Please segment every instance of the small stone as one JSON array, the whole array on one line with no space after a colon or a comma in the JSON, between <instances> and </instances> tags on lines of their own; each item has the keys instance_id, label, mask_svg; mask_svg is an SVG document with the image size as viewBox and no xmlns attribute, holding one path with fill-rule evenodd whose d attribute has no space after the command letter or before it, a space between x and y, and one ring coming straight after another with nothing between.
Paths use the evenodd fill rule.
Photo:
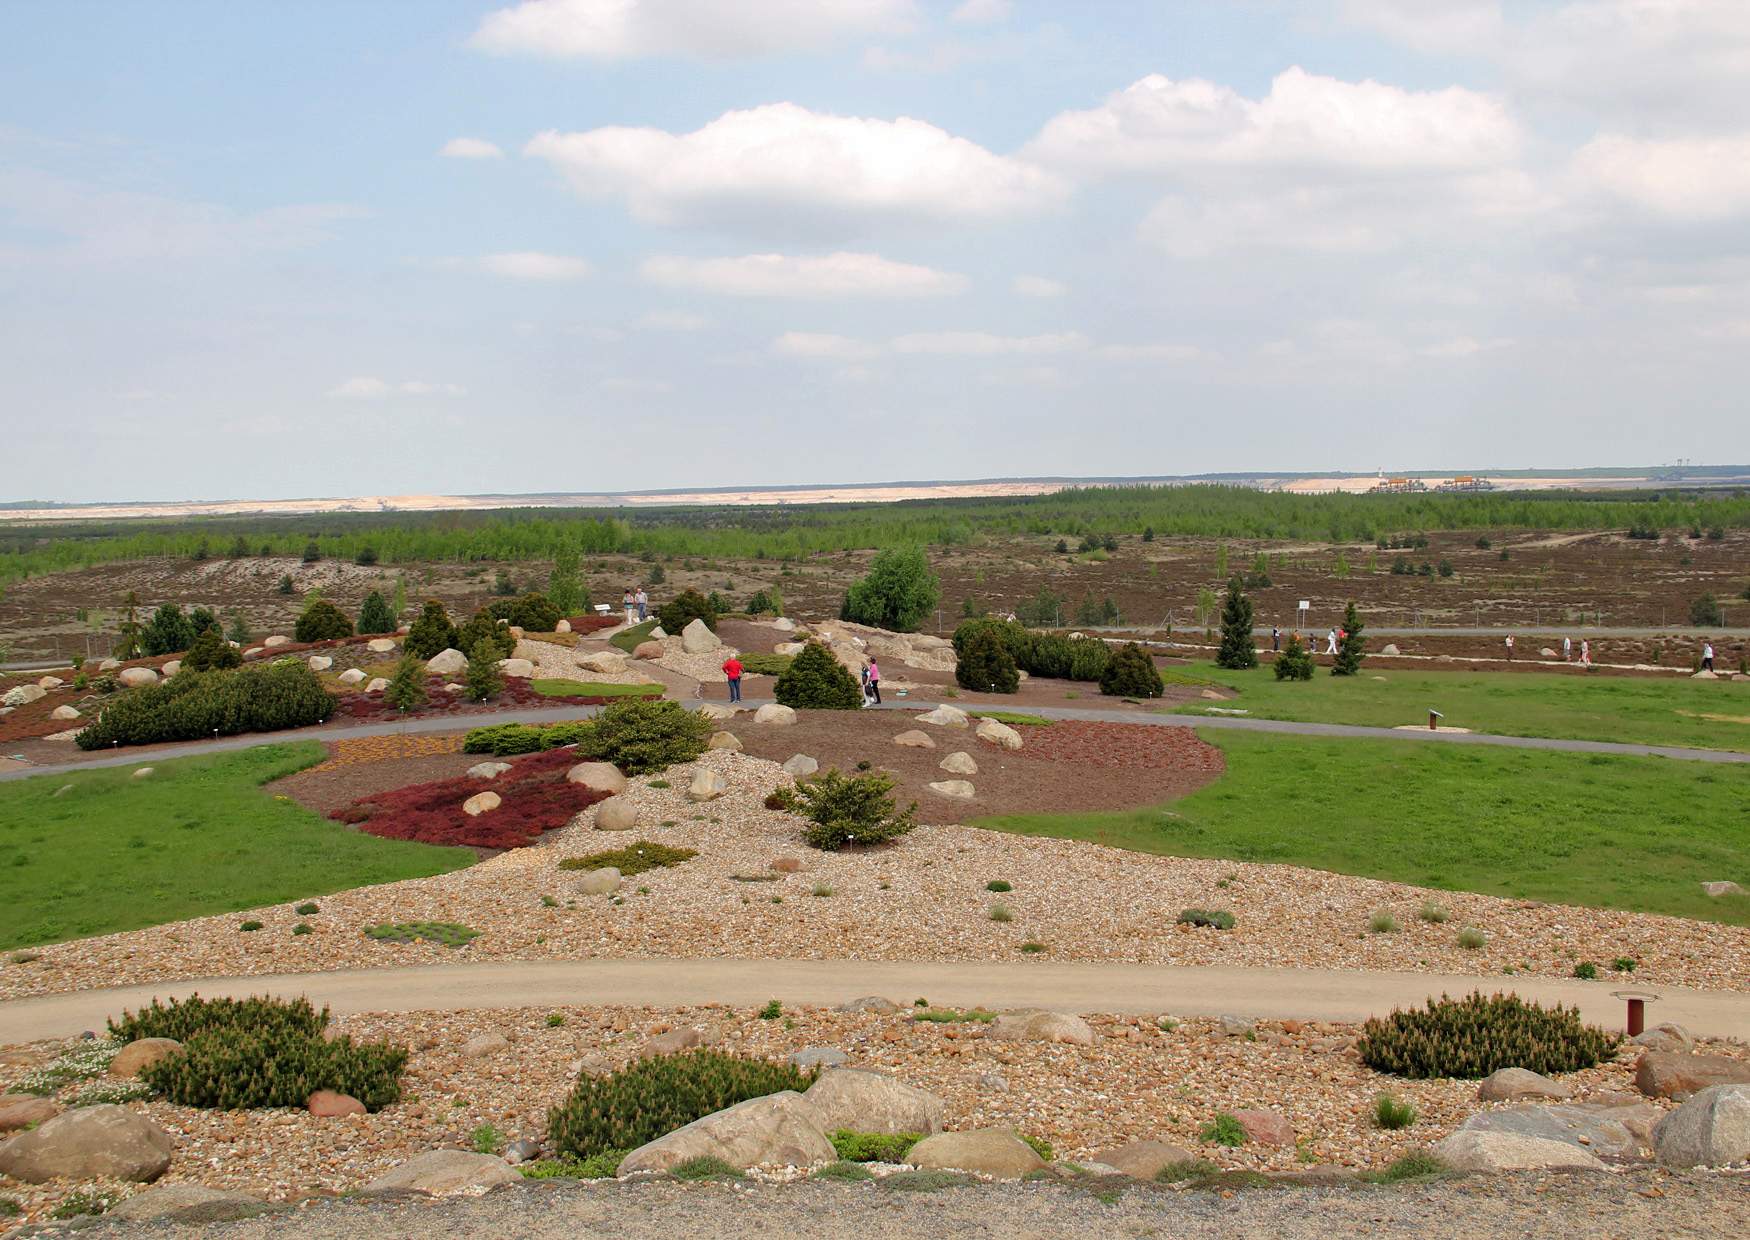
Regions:
<instances>
[{"instance_id":1,"label":"small stone","mask_svg":"<svg viewBox=\"0 0 1750 1240\"><path fill-rule=\"evenodd\" d=\"M978 766L976 760L968 753L961 751L948 754L939 764L939 769L952 774L970 776L978 774Z\"/></svg>"},{"instance_id":2,"label":"small stone","mask_svg":"<svg viewBox=\"0 0 1750 1240\"><path fill-rule=\"evenodd\" d=\"M742 743L733 733L726 731L719 731L712 734L708 741L707 748L714 750L725 750L733 752L741 752L743 748Z\"/></svg>"},{"instance_id":3,"label":"small stone","mask_svg":"<svg viewBox=\"0 0 1750 1240\"><path fill-rule=\"evenodd\" d=\"M471 1194L502 1184L522 1183L524 1177L498 1157L471 1153L459 1150L435 1150L417 1156L364 1185L361 1191L367 1194L403 1191L414 1191L432 1195Z\"/></svg>"},{"instance_id":4,"label":"small stone","mask_svg":"<svg viewBox=\"0 0 1750 1240\"><path fill-rule=\"evenodd\" d=\"M793 777L799 779L817 773L819 769L819 762L814 758L804 754L796 754L784 762L782 769Z\"/></svg>"},{"instance_id":5,"label":"small stone","mask_svg":"<svg viewBox=\"0 0 1750 1240\"><path fill-rule=\"evenodd\" d=\"M363 1103L356 1098L337 1091L322 1089L312 1093L306 1101L306 1110L313 1116L321 1118L335 1118L353 1115L367 1114L368 1110Z\"/></svg>"},{"instance_id":6,"label":"small stone","mask_svg":"<svg viewBox=\"0 0 1750 1240\"><path fill-rule=\"evenodd\" d=\"M69 705L61 705L54 708L50 715L52 719L64 721L77 719L81 717L80 712L75 708Z\"/></svg>"},{"instance_id":7,"label":"small stone","mask_svg":"<svg viewBox=\"0 0 1750 1240\"><path fill-rule=\"evenodd\" d=\"M379 637L368 641L366 648L370 653L388 653L396 649L396 643L393 638Z\"/></svg>"},{"instance_id":8,"label":"small stone","mask_svg":"<svg viewBox=\"0 0 1750 1240\"><path fill-rule=\"evenodd\" d=\"M511 769L511 764L503 762L489 761L476 764L465 771L468 777L478 779L490 780Z\"/></svg>"},{"instance_id":9,"label":"small stone","mask_svg":"<svg viewBox=\"0 0 1750 1240\"><path fill-rule=\"evenodd\" d=\"M970 726L970 718L966 711L943 703L931 711L920 716L918 721L935 726L949 728L966 728Z\"/></svg>"},{"instance_id":10,"label":"small stone","mask_svg":"<svg viewBox=\"0 0 1750 1240\"><path fill-rule=\"evenodd\" d=\"M1218 1023L1218 1032L1222 1037L1231 1038L1249 1038L1255 1036L1255 1026L1253 1022L1236 1016L1228 1015L1222 1015Z\"/></svg>"},{"instance_id":11,"label":"small stone","mask_svg":"<svg viewBox=\"0 0 1750 1240\"><path fill-rule=\"evenodd\" d=\"M159 679L158 672L150 668L140 667L132 667L124 669L118 673L118 682L126 687L142 687L157 683Z\"/></svg>"},{"instance_id":12,"label":"small stone","mask_svg":"<svg viewBox=\"0 0 1750 1240\"><path fill-rule=\"evenodd\" d=\"M464 813L470 816L478 816L496 809L501 805L502 799L496 792L486 791L470 796L462 805Z\"/></svg>"},{"instance_id":13,"label":"small stone","mask_svg":"<svg viewBox=\"0 0 1750 1240\"><path fill-rule=\"evenodd\" d=\"M713 800L726 794L728 790L728 783L722 774L709 768L699 768L695 774L686 791L688 799L698 803Z\"/></svg>"},{"instance_id":14,"label":"small stone","mask_svg":"<svg viewBox=\"0 0 1750 1240\"><path fill-rule=\"evenodd\" d=\"M1477 1095L1480 1100L1496 1102L1513 1101L1530 1098L1563 1099L1573 1096L1571 1087L1529 1070L1518 1068L1503 1068L1490 1075L1480 1084Z\"/></svg>"},{"instance_id":15,"label":"small stone","mask_svg":"<svg viewBox=\"0 0 1750 1240\"><path fill-rule=\"evenodd\" d=\"M1232 1112L1233 1118L1237 1120L1251 1142L1269 1146L1289 1146L1294 1144L1294 1131L1289 1121L1277 1112L1263 1109L1249 1109Z\"/></svg>"},{"instance_id":16,"label":"small stone","mask_svg":"<svg viewBox=\"0 0 1750 1240\"><path fill-rule=\"evenodd\" d=\"M594 828L601 831L624 831L637 829L641 816L638 806L633 802L621 796L615 796L599 804L595 809Z\"/></svg>"},{"instance_id":17,"label":"small stone","mask_svg":"<svg viewBox=\"0 0 1750 1240\"><path fill-rule=\"evenodd\" d=\"M309 657L307 661L311 670L319 672L331 669L333 665L333 657L324 655L314 655Z\"/></svg>"},{"instance_id":18,"label":"small stone","mask_svg":"<svg viewBox=\"0 0 1750 1240\"><path fill-rule=\"evenodd\" d=\"M137 1078L141 1071L183 1048L181 1042L169 1038L151 1037L138 1039L127 1044L116 1054L108 1069L108 1076L127 1079Z\"/></svg>"},{"instance_id":19,"label":"small stone","mask_svg":"<svg viewBox=\"0 0 1750 1240\"><path fill-rule=\"evenodd\" d=\"M795 724L797 720L796 711L790 707L776 702L763 705L754 712L754 723L784 726Z\"/></svg>"},{"instance_id":20,"label":"small stone","mask_svg":"<svg viewBox=\"0 0 1750 1240\"><path fill-rule=\"evenodd\" d=\"M1682 1026L1666 1021L1629 1039L1629 1043L1657 1051L1686 1053L1694 1050L1694 1039Z\"/></svg>"},{"instance_id":21,"label":"small stone","mask_svg":"<svg viewBox=\"0 0 1750 1240\"><path fill-rule=\"evenodd\" d=\"M976 787L966 780L947 780L945 781L933 781L927 784L928 791L947 798L968 800L976 798Z\"/></svg>"},{"instance_id":22,"label":"small stone","mask_svg":"<svg viewBox=\"0 0 1750 1240\"><path fill-rule=\"evenodd\" d=\"M499 1054L508 1050L511 1042L502 1034L494 1031L476 1035L465 1042L462 1048L462 1054L468 1058L483 1058Z\"/></svg>"},{"instance_id":23,"label":"small stone","mask_svg":"<svg viewBox=\"0 0 1750 1240\"><path fill-rule=\"evenodd\" d=\"M516 1166L538 1159L542 1151L541 1143L533 1139L523 1138L512 1142L505 1149L503 1158L507 1165ZM562 620L560 623L568 627L567 622Z\"/></svg>"},{"instance_id":24,"label":"small stone","mask_svg":"<svg viewBox=\"0 0 1750 1240\"><path fill-rule=\"evenodd\" d=\"M464 671L468 665L466 656L453 648L447 648L427 661L427 670L434 674L444 676L453 675Z\"/></svg>"},{"instance_id":25,"label":"small stone","mask_svg":"<svg viewBox=\"0 0 1750 1240\"><path fill-rule=\"evenodd\" d=\"M1711 881L1702 883L1703 893L1712 898L1717 898L1743 894L1744 890L1738 883L1731 881Z\"/></svg>"},{"instance_id":26,"label":"small stone","mask_svg":"<svg viewBox=\"0 0 1750 1240\"><path fill-rule=\"evenodd\" d=\"M651 1038L643 1047L643 1054L647 1056L670 1055L697 1048L704 1044L704 1035L699 1029L690 1027L680 1027L663 1033Z\"/></svg>"},{"instance_id":27,"label":"small stone","mask_svg":"<svg viewBox=\"0 0 1750 1240\"><path fill-rule=\"evenodd\" d=\"M506 658L498 662L498 670L506 677L518 679L533 679L536 674L536 668L531 660L519 658Z\"/></svg>"},{"instance_id":28,"label":"small stone","mask_svg":"<svg viewBox=\"0 0 1750 1240\"><path fill-rule=\"evenodd\" d=\"M389 681L386 678L378 677L370 680L365 686L365 692L370 693L374 693L381 692L387 689Z\"/></svg>"},{"instance_id":29,"label":"small stone","mask_svg":"<svg viewBox=\"0 0 1750 1240\"><path fill-rule=\"evenodd\" d=\"M901 1011L899 1005L883 997L877 996L867 996L841 1004L836 1010L841 1013L850 1014L868 1012L884 1015L891 1015Z\"/></svg>"},{"instance_id":30,"label":"small stone","mask_svg":"<svg viewBox=\"0 0 1750 1240\"><path fill-rule=\"evenodd\" d=\"M1015 729L992 719L985 718L980 720L975 733L979 739L1009 750L1017 750L1023 747L1022 737Z\"/></svg>"},{"instance_id":31,"label":"small stone","mask_svg":"<svg viewBox=\"0 0 1750 1240\"><path fill-rule=\"evenodd\" d=\"M575 884L576 891L582 895L609 895L618 891L622 883L622 874L616 867L603 867L592 870L583 871Z\"/></svg>"},{"instance_id":32,"label":"small stone","mask_svg":"<svg viewBox=\"0 0 1750 1240\"><path fill-rule=\"evenodd\" d=\"M340 673L337 678L340 683L348 685L355 685L361 683L365 680L365 673L361 670L353 668Z\"/></svg>"},{"instance_id":33,"label":"small stone","mask_svg":"<svg viewBox=\"0 0 1750 1240\"><path fill-rule=\"evenodd\" d=\"M894 736L893 744L903 747L925 749L932 749L937 748L934 739L920 730L909 730Z\"/></svg>"},{"instance_id":34,"label":"small stone","mask_svg":"<svg viewBox=\"0 0 1750 1240\"><path fill-rule=\"evenodd\" d=\"M792 856L782 856L772 860L769 868L776 873L791 874L800 872L803 868L803 863L800 858Z\"/></svg>"},{"instance_id":35,"label":"small stone","mask_svg":"<svg viewBox=\"0 0 1750 1240\"><path fill-rule=\"evenodd\" d=\"M147 766L135 769L130 777L137 780L151 778L155 773L155 768L150 766Z\"/></svg>"},{"instance_id":36,"label":"small stone","mask_svg":"<svg viewBox=\"0 0 1750 1240\"><path fill-rule=\"evenodd\" d=\"M1049 1011L1024 1010L1001 1014L986 1027L986 1037L998 1041L1036 1041L1091 1046L1095 1040L1095 1034L1085 1020L1072 1014Z\"/></svg>"}]
</instances>

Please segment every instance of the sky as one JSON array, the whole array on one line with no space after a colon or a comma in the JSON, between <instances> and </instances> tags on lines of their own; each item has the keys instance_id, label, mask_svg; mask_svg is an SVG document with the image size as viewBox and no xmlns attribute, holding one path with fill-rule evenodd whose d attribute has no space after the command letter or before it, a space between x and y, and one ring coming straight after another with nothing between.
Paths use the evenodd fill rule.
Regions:
<instances>
[{"instance_id":1,"label":"sky","mask_svg":"<svg viewBox=\"0 0 1750 1240\"><path fill-rule=\"evenodd\" d=\"M0 430L8 457L0 500L152 500L599 490L1058 475L1578 466L1750 461L1750 4L1740 0L1079 0L482 0L104 3L0 5Z\"/></svg>"}]
</instances>

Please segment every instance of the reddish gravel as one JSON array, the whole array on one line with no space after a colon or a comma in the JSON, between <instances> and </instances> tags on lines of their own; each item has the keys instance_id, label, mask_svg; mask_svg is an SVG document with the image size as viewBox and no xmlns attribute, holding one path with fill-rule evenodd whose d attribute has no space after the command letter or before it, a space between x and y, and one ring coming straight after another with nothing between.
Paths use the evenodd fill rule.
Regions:
<instances>
[{"instance_id":1,"label":"reddish gravel","mask_svg":"<svg viewBox=\"0 0 1750 1240\"><path fill-rule=\"evenodd\" d=\"M1203 741L1190 729L1137 724L1082 721L1058 721L1046 727L1018 727L1024 741L1021 757L1110 769L1146 769L1217 774L1223 770L1222 752Z\"/></svg>"}]
</instances>

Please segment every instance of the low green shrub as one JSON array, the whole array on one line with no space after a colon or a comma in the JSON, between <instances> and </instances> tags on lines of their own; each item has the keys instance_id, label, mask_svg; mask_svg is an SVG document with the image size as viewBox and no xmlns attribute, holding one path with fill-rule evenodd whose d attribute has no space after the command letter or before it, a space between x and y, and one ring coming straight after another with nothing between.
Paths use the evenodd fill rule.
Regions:
<instances>
[{"instance_id":1,"label":"low green shrub","mask_svg":"<svg viewBox=\"0 0 1750 1240\"><path fill-rule=\"evenodd\" d=\"M1187 908L1180 913L1176 920L1178 924L1223 930L1232 930L1235 925L1235 917L1228 910L1210 910Z\"/></svg>"},{"instance_id":2,"label":"low green shrub","mask_svg":"<svg viewBox=\"0 0 1750 1240\"><path fill-rule=\"evenodd\" d=\"M1591 962L1579 962L1573 969L1573 977L1582 980L1596 980L1598 976L1597 966Z\"/></svg>"},{"instance_id":3,"label":"low green shrub","mask_svg":"<svg viewBox=\"0 0 1750 1240\"><path fill-rule=\"evenodd\" d=\"M505 1136L494 1125L487 1123L478 1126L472 1130L469 1136L469 1144L475 1153L489 1155L499 1155L505 1146Z\"/></svg>"},{"instance_id":4,"label":"low green shrub","mask_svg":"<svg viewBox=\"0 0 1750 1240\"><path fill-rule=\"evenodd\" d=\"M777 680L772 695L780 703L796 709L852 710L861 708L863 701L862 690L856 679L825 646L810 640Z\"/></svg>"},{"instance_id":5,"label":"low green shrub","mask_svg":"<svg viewBox=\"0 0 1750 1240\"><path fill-rule=\"evenodd\" d=\"M583 1160L610 1150L631 1150L704 1116L746 1100L786 1090L806 1091L816 1074L762 1059L739 1057L709 1050L698 1050L682 1054L645 1058L618 1072L603 1077L582 1076L567 1099L548 1112L548 1137L559 1155Z\"/></svg>"},{"instance_id":6,"label":"low green shrub","mask_svg":"<svg viewBox=\"0 0 1750 1240\"><path fill-rule=\"evenodd\" d=\"M686 1160L674 1166L669 1173L673 1179L690 1182L746 1179L745 1173L718 1157L706 1155Z\"/></svg>"},{"instance_id":7,"label":"low green shrub","mask_svg":"<svg viewBox=\"0 0 1750 1240\"><path fill-rule=\"evenodd\" d=\"M658 609L657 616L664 631L677 637L694 618L703 620L707 628L715 631L718 621L718 612L698 590L689 588Z\"/></svg>"},{"instance_id":8,"label":"low green shrub","mask_svg":"<svg viewBox=\"0 0 1750 1240\"><path fill-rule=\"evenodd\" d=\"M619 1166L629 1150L613 1149L580 1160L571 1158L545 1159L523 1164L518 1168L525 1178L538 1180L560 1178L573 1178L583 1180L595 1180L613 1178L617 1175Z\"/></svg>"},{"instance_id":9,"label":"low green shrub","mask_svg":"<svg viewBox=\"0 0 1750 1240\"><path fill-rule=\"evenodd\" d=\"M50 1213L51 1219L64 1220L103 1215L122 1199L122 1194L112 1190L92 1190L78 1189L69 1193L59 1201Z\"/></svg>"},{"instance_id":10,"label":"low green shrub","mask_svg":"<svg viewBox=\"0 0 1750 1240\"><path fill-rule=\"evenodd\" d=\"M794 656L767 652L750 652L737 655L745 673L777 677L787 671L792 664Z\"/></svg>"},{"instance_id":11,"label":"low green shrub","mask_svg":"<svg viewBox=\"0 0 1750 1240\"><path fill-rule=\"evenodd\" d=\"M371 926L365 929L364 934L373 940L406 944L421 940L452 948L464 947L481 933L464 925L438 922L416 922L412 923L390 923Z\"/></svg>"},{"instance_id":12,"label":"low green shrub","mask_svg":"<svg viewBox=\"0 0 1750 1240\"><path fill-rule=\"evenodd\" d=\"M874 1162L885 1163L903 1163L910 1148L923 1138L921 1133L871 1133L837 1129L828 1136L839 1158L847 1162L858 1163Z\"/></svg>"},{"instance_id":13,"label":"low green shrub","mask_svg":"<svg viewBox=\"0 0 1750 1240\"><path fill-rule=\"evenodd\" d=\"M1466 950L1480 950L1486 946L1486 935L1481 930L1474 927L1464 927L1457 936L1456 942L1459 947Z\"/></svg>"},{"instance_id":14,"label":"low green shrub","mask_svg":"<svg viewBox=\"0 0 1750 1240\"><path fill-rule=\"evenodd\" d=\"M320 912L320 906L316 903L311 901L298 904L293 911L300 916L308 916L316 914Z\"/></svg>"},{"instance_id":15,"label":"low green shrub","mask_svg":"<svg viewBox=\"0 0 1750 1240\"><path fill-rule=\"evenodd\" d=\"M957 660L955 672L957 684L971 691L1011 694L1019 690L1019 672L1013 656L998 634L987 629L981 629L970 636Z\"/></svg>"},{"instance_id":16,"label":"low green shrub","mask_svg":"<svg viewBox=\"0 0 1750 1240\"><path fill-rule=\"evenodd\" d=\"M1052 1161L1055 1155L1051 1143L1042 1138L1037 1137L1024 1133L1015 1134L1025 1143L1031 1147L1042 1159L1048 1162Z\"/></svg>"},{"instance_id":17,"label":"low green shrub","mask_svg":"<svg viewBox=\"0 0 1750 1240\"><path fill-rule=\"evenodd\" d=\"M267 997L203 999L197 993L185 999L173 999L166 1005L154 999L151 1005L108 1022L109 1035L123 1044L144 1038L164 1038L184 1042L198 1032L235 1028L252 1029L280 1029L317 1037L328 1023L328 1011L317 1012L306 998L283 1000Z\"/></svg>"},{"instance_id":18,"label":"low green shrub","mask_svg":"<svg viewBox=\"0 0 1750 1240\"><path fill-rule=\"evenodd\" d=\"M494 620L502 619L531 633L550 633L555 631L560 620L564 618L559 609L544 594L530 591L517 597L494 600L487 610Z\"/></svg>"},{"instance_id":19,"label":"low green shrub","mask_svg":"<svg viewBox=\"0 0 1750 1240\"><path fill-rule=\"evenodd\" d=\"M932 1192L979 1183L970 1175L939 1169L917 1169L898 1172L881 1178L878 1183L882 1189L899 1192Z\"/></svg>"},{"instance_id":20,"label":"low green shrub","mask_svg":"<svg viewBox=\"0 0 1750 1240\"><path fill-rule=\"evenodd\" d=\"M579 857L564 858L559 864L560 870L592 870L613 867L624 877L630 877L653 869L675 866L696 856L696 850L680 847L667 846L649 841L639 841L625 847Z\"/></svg>"},{"instance_id":21,"label":"low green shrub","mask_svg":"<svg viewBox=\"0 0 1750 1240\"><path fill-rule=\"evenodd\" d=\"M1388 1130L1400 1130L1415 1124L1417 1117L1417 1109L1412 1102L1397 1099L1391 1094L1382 1092L1375 1099L1374 1112L1375 1122L1380 1128Z\"/></svg>"},{"instance_id":22,"label":"low green shrub","mask_svg":"<svg viewBox=\"0 0 1750 1240\"><path fill-rule=\"evenodd\" d=\"M590 731L577 737L579 754L616 765L629 775L647 774L696 759L705 750L714 726L712 721L683 707L680 703L664 699L626 698L604 707Z\"/></svg>"},{"instance_id":23,"label":"low green shrub","mask_svg":"<svg viewBox=\"0 0 1750 1240\"><path fill-rule=\"evenodd\" d=\"M989 1023L995 1020L996 1013L981 1009L958 1010L950 1008L924 1008L914 1012L913 1019L920 1022L945 1024L958 1023Z\"/></svg>"},{"instance_id":24,"label":"low green shrub","mask_svg":"<svg viewBox=\"0 0 1750 1240\"><path fill-rule=\"evenodd\" d=\"M1421 1009L1393 1012L1389 1017L1368 1019L1357 1047L1363 1063L1378 1072L1414 1079L1449 1077L1468 1079L1483 1078L1503 1067L1518 1067L1547 1075L1591 1068L1614 1053L1621 1035L1584 1025L1577 1010L1558 1006L1549 1010L1511 995L1484 996L1479 992L1457 1001L1444 996Z\"/></svg>"},{"instance_id":25,"label":"low green shrub","mask_svg":"<svg viewBox=\"0 0 1750 1240\"><path fill-rule=\"evenodd\" d=\"M758 1018L762 1020L776 1020L782 1016L782 1005L779 999L773 998L766 1003L757 1013Z\"/></svg>"},{"instance_id":26,"label":"low green shrub","mask_svg":"<svg viewBox=\"0 0 1750 1240\"><path fill-rule=\"evenodd\" d=\"M225 639L221 631L214 627L207 627L200 630L182 661L182 670L198 672L235 669L243 664L242 653Z\"/></svg>"},{"instance_id":27,"label":"low green shrub","mask_svg":"<svg viewBox=\"0 0 1750 1240\"><path fill-rule=\"evenodd\" d=\"M1423 903L1418 912L1419 919L1429 924L1442 924L1449 920L1450 912L1442 905L1431 900Z\"/></svg>"},{"instance_id":28,"label":"low green shrub","mask_svg":"<svg viewBox=\"0 0 1750 1240\"><path fill-rule=\"evenodd\" d=\"M472 729L466 733L462 750L467 753L507 756L541 751L568 745L581 745L594 733L594 724L587 720L544 725L504 724Z\"/></svg>"},{"instance_id":29,"label":"low green shrub","mask_svg":"<svg viewBox=\"0 0 1750 1240\"><path fill-rule=\"evenodd\" d=\"M428 600L423 606L420 615L416 617L403 641L403 648L406 653L422 660L428 660L448 648L455 648L457 631L442 604L434 600Z\"/></svg>"},{"instance_id":30,"label":"low green shrub","mask_svg":"<svg viewBox=\"0 0 1750 1240\"><path fill-rule=\"evenodd\" d=\"M296 641L307 643L350 637L354 634L352 622L334 603L318 596L310 601L294 624L293 636Z\"/></svg>"},{"instance_id":31,"label":"low green shrub","mask_svg":"<svg viewBox=\"0 0 1750 1240\"><path fill-rule=\"evenodd\" d=\"M986 884L986 890L993 893L1007 893L1013 890L1012 884L1005 880L992 880Z\"/></svg>"},{"instance_id":32,"label":"low green shrub","mask_svg":"<svg viewBox=\"0 0 1750 1240\"><path fill-rule=\"evenodd\" d=\"M264 928L264 923L258 920L244 920L239 926L240 932L253 932L258 931Z\"/></svg>"},{"instance_id":33,"label":"low green shrub","mask_svg":"<svg viewBox=\"0 0 1750 1240\"><path fill-rule=\"evenodd\" d=\"M1360 1178L1369 1183L1380 1184L1393 1184L1442 1174L1448 1170L1446 1164L1428 1150L1414 1150L1402 1156L1380 1171L1362 1173Z\"/></svg>"},{"instance_id":34,"label":"low green shrub","mask_svg":"<svg viewBox=\"0 0 1750 1240\"><path fill-rule=\"evenodd\" d=\"M867 1182L875 1178L871 1172L856 1162L842 1160L822 1167L815 1171L810 1178L854 1182Z\"/></svg>"},{"instance_id":35,"label":"low green shrub","mask_svg":"<svg viewBox=\"0 0 1750 1240\"><path fill-rule=\"evenodd\" d=\"M1158 698L1164 694L1164 686L1151 658L1138 644L1131 642L1122 646L1112 654L1099 680L1101 695L1134 698Z\"/></svg>"},{"instance_id":36,"label":"low green shrub","mask_svg":"<svg viewBox=\"0 0 1750 1240\"><path fill-rule=\"evenodd\" d=\"M913 830L916 803L900 812L891 794L895 783L889 776L871 772L848 777L832 768L798 784L791 791L793 810L810 822L803 834L808 845L827 851L889 842Z\"/></svg>"},{"instance_id":37,"label":"low green shrub","mask_svg":"<svg viewBox=\"0 0 1750 1240\"><path fill-rule=\"evenodd\" d=\"M406 653L398 660L388 684L383 691L385 702L403 712L413 710L425 704L427 700L427 671L425 662L416 654Z\"/></svg>"},{"instance_id":38,"label":"low green shrub","mask_svg":"<svg viewBox=\"0 0 1750 1240\"><path fill-rule=\"evenodd\" d=\"M1311 654L1296 635L1292 637L1272 663L1275 680L1312 681L1315 667Z\"/></svg>"},{"instance_id":39,"label":"low green shrub","mask_svg":"<svg viewBox=\"0 0 1750 1240\"><path fill-rule=\"evenodd\" d=\"M1158 1183L1174 1183L1200 1179L1220 1173L1220 1168L1214 1163L1199 1158L1188 1161L1171 1164L1161 1169L1154 1178Z\"/></svg>"},{"instance_id":40,"label":"low green shrub","mask_svg":"<svg viewBox=\"0 0 1750 1240\"><path fill-rule=\"evenodd\" d=\"M1373 933L1396 933L1400 927L1393 914L1385 910L1373 912L1369 920L1369 930Z\"/></svg>"},{"instance_id":41,"label":"low green shrub","mask_svg":"<svg viewBox=\"0 0 1750 1240\"><path fill-rule=\"evenodd\" d=\"M1200 1140L1228 1147L1237 1147L1245 1144L1248 1139L1245 1130L1235 1116L1222 1111L1200 1130Z\"/></svg>"},{"instance_id":42,"label":"low green shrub","mask_svg":"<svg viewBox=\"0 0 1750 1240\"><path fill-rule=\"evenodd\" d=\"M335 702L309 667L300 661L227 671L184 672L164 682L127 691L108 705L74 738L79 748L88 751L118 746L171 742L302 727L326 721L334 711Z\"/></svg>"},{"instance_id":43,"label":"low green shrub","mask_svg":"<svg viewBox=\"0 0 1750 1240\"><path fill-rule=\"evenodd\" d=\"M494 657L499 659L512 657L516 643L507 626L499 623L485 608L476 611L470 619L457 629L454 647L465 654L471 653L481 641L488 642L495 652Z\"/></svg>"},{"instance_id":44,"label":"low green shrub","mask_svg":"<svg viewBox=\"0 0 1750 1240\"><path fill-rule=\"evenodd\" d=\"M1615 971L1620 972L1632 972L1636 968L1637 962L1634 958L1626 957L1618 957L1613 960L1612 966Z\"/></svg>"}]
</instances>

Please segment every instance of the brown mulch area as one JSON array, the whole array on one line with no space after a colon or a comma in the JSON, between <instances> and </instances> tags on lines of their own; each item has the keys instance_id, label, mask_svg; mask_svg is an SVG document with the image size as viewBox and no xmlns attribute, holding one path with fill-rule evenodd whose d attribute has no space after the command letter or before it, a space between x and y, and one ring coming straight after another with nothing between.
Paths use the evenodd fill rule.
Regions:
<instances>
[{"instance_id":1,"label":"brown mulch area","mask_svg":"<svg viewBox=\"0 0 1750 1240\"><path fill-rule=\"evenodd\" d=\"M721 725L739 738L746 753L781 762L800 752L815 758L822 766L851 771L862 760L895 776L900 801L917 800L920 820L933 823L963 822L990 815L1039 812L1079 812L1131 808L1155 804L1194 791L1216 779L1224 769L1220 751L1198 739L1192 730L1154 725L1058 723L1017 729L1025 742L1021 751L1007 751L978 740L971 731L919 725L911 714L896 712L803 712L795 725L761 725L742 715ZM928 790L927 783L962 777L938 769L942 758L958 750L968 752L978 764L979 774L967 777L978 792L974 800L948 799ZM892 738L914 727L933 737L938 747L927 750L895 746ZM1061 728L1062 737L1046 737Z\"/></svg>"},{"instance_id":2,"label":"brown mulch area","mask_svg":"<svg viewBox=\"0 0 1750 1240\"><path fill-rule=\"evenodd\" d=\"M284 795L325 816L366 796L391 791L410 785L459 777L478 762L493 760L489 756L459 753L460 734L448 737L372 738L377 740L408 741L448 740L457 747L453 752L429 752L422 755L409 748L406 754L338 763L337 745L329 745L330 761L286 777L268 786L273 795ZM363 745L367 741L340 742L344 745Z\"/></svg>"},{"instance_id":3,"label":"brown mulch area","mask_svg":"<svg viewBox=\"0 0 1750 1240\"><path fill-rule=\"evenodd\" d=\"M779 643L795 640L793 635L763 624L757 624L741 620L719 619L716 632L722 642L742 652L754 652L771 653Z\"/></svg>"}]
</instances>

